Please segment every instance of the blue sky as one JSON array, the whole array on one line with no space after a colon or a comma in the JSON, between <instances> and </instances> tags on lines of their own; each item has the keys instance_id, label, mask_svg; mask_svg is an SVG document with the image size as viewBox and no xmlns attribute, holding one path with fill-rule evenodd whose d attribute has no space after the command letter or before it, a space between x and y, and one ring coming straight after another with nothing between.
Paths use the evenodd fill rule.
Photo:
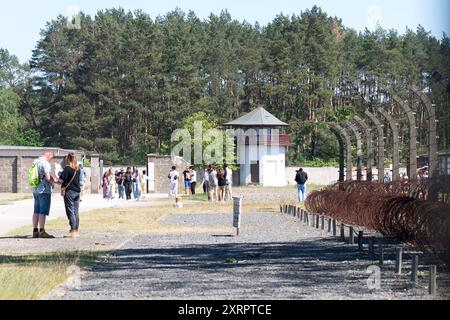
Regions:
<instances>
[{"instance_id":1,"label":"blue sky","mask_svg":"<svg viewBox=\"0 0 450 320\"><path fill-rule=\"evenodd\" d=\"M71 8L78 8L87 13L93 15L100 9L115 7L122 7L128 10L141 9L150 14L152 18L166 13L178 7L185 11L192 10L202 19L206 19L211 12L217 14L223 9L227 9L233 18L241 21L245 20L253 24L257 21L262 25L267 25L278 13L289 14L298 13L310 8L315 4L321 7L327 14L341 18L345 26L361 31L366 27L372 28L378 20L382 27L388 29L393 28L403 33L407 27L414 30L420 24L438 38L442 38L442 32L450 33L450 24L448 20L450 11L450 0L296 0L229 0L225 1L211 0L95 0L44 0L36 1L14 0L1 0L0 5L0 47L6 48L13 54L17 55L22 62L26 62L31 56L31 52L39 38L40 30L44 28L46 22L54 18L59 14L69 15Z\"/></svg>"}]
</instances>

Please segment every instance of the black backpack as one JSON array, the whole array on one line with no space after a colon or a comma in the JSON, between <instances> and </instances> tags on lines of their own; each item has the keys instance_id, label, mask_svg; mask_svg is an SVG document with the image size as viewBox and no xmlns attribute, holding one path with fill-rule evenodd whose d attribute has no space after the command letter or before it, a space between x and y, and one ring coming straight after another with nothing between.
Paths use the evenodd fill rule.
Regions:
<instances>
[{"instance_id":1,"label":"black backpack","mask_svg":"<svg viewBox=\"0 0 450 320\"><path fill-rule=\"evenodd\" d=\"M308 178L307 177L306 173L304 172L300 172L298 173L297 174L295 180L298 184L305 184Z\"/></svg>"}]
</instances>

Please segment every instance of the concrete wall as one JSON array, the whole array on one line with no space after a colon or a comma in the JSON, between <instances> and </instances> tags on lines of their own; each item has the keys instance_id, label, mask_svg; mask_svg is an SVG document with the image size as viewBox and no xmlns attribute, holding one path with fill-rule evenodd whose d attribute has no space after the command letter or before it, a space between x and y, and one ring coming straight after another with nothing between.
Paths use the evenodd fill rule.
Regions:
<instances>
[{"instance_id":1,"label":"concrete wall","mask_svg":"<svg viewBox=\"0 0 450 320\"><path fill-rule=\"evenodd\" d=\"M168 181L168 175L170 171L172 166L177 166L177 171L179 171L180 175L189 164L183 159L179 157L161 156L150 154L148 157L148 162L154 169L153 175L154 179L153 184L155 189L150 192L161 193L168 193L169 188ZM184 188L182 179L180 179L179 188L180 193ZM197 180L200 182L202 180Z\"/></svg>"},{"instance_id":2,"label":"concrete wall","mask_svg":"<svg viewBox=\"0 0 450 320\"><path fill-rule=\"evenodd\" d=\"M52 165L52 175L55 176L55 168L54 164L58 163L62 164L65 157L69 152L75 152L80 160L83 153L81 151L71 150L65 150L57 148L46 148L22 147L0 146L0 193L30 193L34 190L28 185L28 171L34 160L41 156L44 151L46 150L54 152L55 156L51 163ZM59 188L58 186L55 188L56 192Z\"/></svg>"},{"instance_id":3,"label":"concrete wall","mask_svg":"<svg viewBox=\"0 0 450 320\"><path fill-rule=\"evenodd\" d=\"M323 185L327 185L332 184L338 181L339 177L339 167L302 167L307 174L309 178L308 182L311 183ZM286 167L286 178L288 184L296 184L295 179L296 172L301 166L296 167ZM372 168L372 170L374 177L373 181L377 181L378 174L378 170L376 168ZM353 180L356 180L356 168L354 168L353 173ZM400 168L400 173L408 171L405 168ZM363 169L363 181L366 177L366 173Z\"/></svg>"}]
</instances>

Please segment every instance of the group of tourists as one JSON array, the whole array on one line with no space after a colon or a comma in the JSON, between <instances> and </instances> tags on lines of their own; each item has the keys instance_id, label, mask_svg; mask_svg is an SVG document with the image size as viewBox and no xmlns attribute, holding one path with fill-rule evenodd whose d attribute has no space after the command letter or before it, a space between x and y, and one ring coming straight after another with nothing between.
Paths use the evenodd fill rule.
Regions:
<instances>
[{"instance_id":1,"label":"group of tourists","mask_svg":"<svg viewBox=\"0 0 450 320\"><path fill-rule=\"evenodd\" d=\"M53 152L46 152L32 164L36 167L39 181L33 191L34 203L34 210L32 222L33 224L33 238L54 238L54 236L47 233L45 229L46 218L49 216L51 204L51 195L55 184L61 184L61 196L63 196L66 214L70 225L70 232L64 237L71 238L75 238L79 236L78 230L79 228L79 206L81 199L82 191L85 180L85 176L82 164L78 162L75 153L69 153L64 160L65 165L61 172L58 172L58 176L54 177L51 174L51 166L50 162L54 156Z\"/></svg>"},{"instance_id":2,"label":"group of tourists","mask_svg":"<svg viewBox=\"0 0 450 320\"><path fill-rule=\"evenodd\" d=\"M116 198L116 196L120 199L132 200L138 201L144 198L143 193L145 190L148 178L146 170L143 170L141 174L136 167L128 167L126 170L122 169L114 171L112 168L105 172L102 179L102 184L103 198L106 199L111 200Z\"/></svg>"},{"instance_id":3,"label":"group of tourists","mask_svg":"<svg viewBox=\"0 0 450 320\"><path fill-rule=\"evenodd\" d=\"M204 169L203 174L202 186L203 192L208 195L208 201L213 202L224 202L232 199L232 188L233 172L226 163L222 166L216 167L209 165ZM197 172L193 166L188 166L182 173L185 195L195 195L196 193L198 179ZM169 196L178 196L179 183L181 175L179 173L176 166L173 166L168 174L169 184Z\"/></svg>"}]
</instances>

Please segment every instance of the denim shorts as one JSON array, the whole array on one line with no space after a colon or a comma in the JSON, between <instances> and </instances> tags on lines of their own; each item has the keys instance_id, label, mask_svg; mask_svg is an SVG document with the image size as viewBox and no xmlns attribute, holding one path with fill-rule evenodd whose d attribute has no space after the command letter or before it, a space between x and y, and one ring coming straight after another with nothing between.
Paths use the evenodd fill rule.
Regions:
<instances>
[{"instance_id":1,"label":"denim shorts","mask_svg":"<svg viewBox=\"0 0 450 320\"><path fill-rule=\"evenodd\" d=\"M191 187L191 182L189 181L185 181L185 188L187 189Z\"/></svg>"},{"instance_id":2,"label":"denim shorts","mask_svg":"<svg viewBox=\"0 0 450 320\"><path fill-rule=\"evenodd\" d=\"M34 199L34 213L37 214L48 216L50 211L51 199L51 194L49 193L43 193L39 194L33 193Z\"/></svg>"}]
</instances>

